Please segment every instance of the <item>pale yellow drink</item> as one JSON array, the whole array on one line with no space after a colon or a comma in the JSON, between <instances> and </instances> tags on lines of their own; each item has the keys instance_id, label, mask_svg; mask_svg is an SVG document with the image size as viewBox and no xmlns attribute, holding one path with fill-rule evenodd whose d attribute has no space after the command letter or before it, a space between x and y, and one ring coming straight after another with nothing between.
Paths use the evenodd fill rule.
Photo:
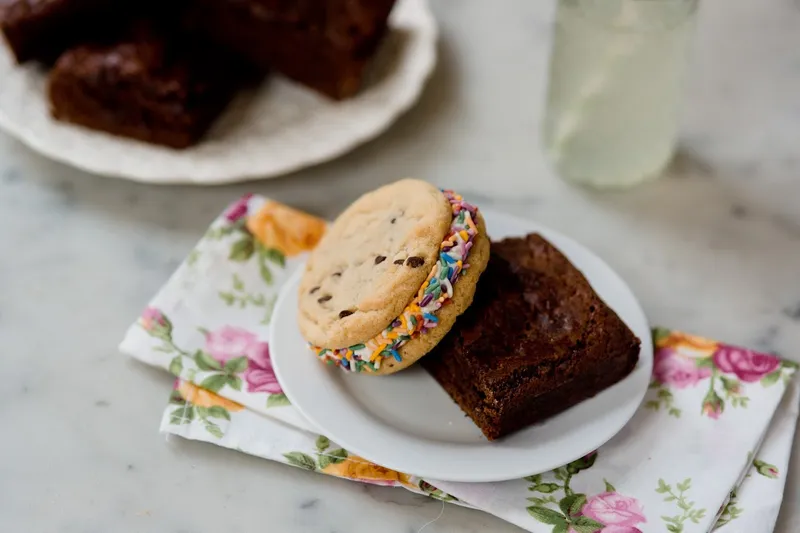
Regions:
<instances>
[{"instance_id":1,"label":"pale yellow drink","mask_svg":"<svg viewBox=\"0 0 800 533\"><path fill-rule=\"evenodd\" d=\"M560 175L568 180L600 188L622 188L658 176L672 157L677 137L678 115L689 44L697 0L560 0L557 14L550 72L550 82L544 130L545 148Z\"/></svg>"}]
</instances>

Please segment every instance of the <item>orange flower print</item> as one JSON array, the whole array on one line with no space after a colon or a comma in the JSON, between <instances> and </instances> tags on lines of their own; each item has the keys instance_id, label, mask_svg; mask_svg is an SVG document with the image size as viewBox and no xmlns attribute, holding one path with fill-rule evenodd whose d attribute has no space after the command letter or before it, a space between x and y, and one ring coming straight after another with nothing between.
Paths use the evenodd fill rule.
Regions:
<instances>
[{"instance_id":1,"label":"orange flower print","mask_svg":"<svg viewBox=\"0 0 800 533\"><path fill-rule=\"evenodd\" d=\"M288 257L296 255L314 248L321 238L325 230L325 221L276 202L268 201L257 212L247 218L246 227L262 245L268 248L276 249Z\"/></svg>"},{"instance_id":2,"label":"orange flower print","mask_svg":"<svg viewBox=\"0 0 800 533\"><path fill-rule=\"evenodd\" d=\"M217 406L222 407L228 411L234 412L242 410L244 406L220 396L186 381L181 381L177 389L183 399L195 406L200 407L212 407Z\"/></svg>"},{"instance_id":3,"label":"orange flower print","mask_svg":"<svg viewBox=\"0 0 800 533\"><path fill-rule=\"evenodd\" d=\"M409 475L385 468L367 461L359 456L349 455L344 461L337 463L331 463L322 470L324 473L364 482L381 485L394 486L399 483L404 484L409 484Z\"/></svg>"},{"instance_id":4,"label":"orange flower print","mask_svg":"<svg viewBox=\"0 0 800 533\"><path fill-rule=\"evenodd\" d=\"M670 348L684 356L692 358L699 358L712 356L718 347L718 343L708 339L679 332L670 332L669 335L657 341L657 348Z\"/></svg>"}]
</instances>

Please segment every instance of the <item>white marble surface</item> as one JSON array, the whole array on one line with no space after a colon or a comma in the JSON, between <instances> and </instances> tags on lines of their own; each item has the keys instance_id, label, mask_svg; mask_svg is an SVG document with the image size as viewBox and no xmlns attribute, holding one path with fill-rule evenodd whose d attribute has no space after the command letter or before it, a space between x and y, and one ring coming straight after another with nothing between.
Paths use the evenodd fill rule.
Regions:
<instances>
[{"instance_id":1,"label":"white marble surface","mask_svg":"<svg viewBox=\"0 0 800 533\"><path fill-rule=\"evenodd\" d=\"M703 5L694 56L681 154L666 179L625 194L596 195L564 185L549 172L538 150L538 135L551 11L541 2L518 0L502 4L477 0L437 0L433 3L442 25L441 63L420 103L386 135L335 162L274 181L226 188L151 187L93 177L44 160L5 137L0 137L0 336L2 348L0 411L4 434L0 442L0 513L4 530L27 532L233 532L258 531L414 533L440 513L442 504L393 489L371 488L303 472L206 445L165 439L156 431L171 379L118 355L115 348L124 330L221 208L233 197L249 189L330 217L360 193L401 176L413 175L459 189L478 203L536 219L586 242L608 260L633 285L653 323L682 328L800 359L800 9L795 1L707 0ZM442 517L424 532L519 531L482 513L446 506ZM789 533L800 518L800 449L797 445L779 531Z\"/></svg>"}]
</instances>

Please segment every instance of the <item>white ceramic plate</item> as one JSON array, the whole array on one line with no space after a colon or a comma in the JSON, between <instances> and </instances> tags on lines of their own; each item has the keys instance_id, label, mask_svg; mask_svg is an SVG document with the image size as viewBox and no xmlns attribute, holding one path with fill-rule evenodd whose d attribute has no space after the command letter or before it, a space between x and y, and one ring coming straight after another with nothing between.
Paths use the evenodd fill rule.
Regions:
<instances>
[{"instance_id":1,"label":"white ceramic plate","mask_svg":"<svg viewBox=\"0 0 800 533\"><path fill-rule=\"evenodd\" d=\"M0 127L35 150L51 158L94 173L152 183L182 183L215 184L276 176L336 157L379 134L416 101L435 63L437 27L426 0L399 0L391 15L391 29L376 55L365 89L351 100L335 102L278 76L272 76L257 90L237 98L199 145L183 151L172 150L57 122L50 118L46 93L46 72L35 66L16 66L5 46L0 45Z\"/></svg>"},{"instance_id":2,"label":"white ceramic plate","mask_svg":"<svg viewBox=\"0 0 800 533\"><path fill-rule=\"evenodd\" d=\"M620 431L636 411L647 390L653 362L653 352L649 327L643 312L631 290L608 265L586 248L569 238L536 223L496 213L483 211L492 239L538 232L562 251L586 276L596 291L620 316L643 342L638 365L627 378L592 398L552 418L495 442L488 442L472 422L430 376L419 365L393 375L382 377L345 373L337 368L321 364L308 350L297 325L297 289L302 269L288 282L277 304L271 330L271 357L281 385L292 403L323 433L348 450L383 466L430 479L465 482L483 482L513 479L559 467L596 449Z\"/></svg>"}]
</instances>

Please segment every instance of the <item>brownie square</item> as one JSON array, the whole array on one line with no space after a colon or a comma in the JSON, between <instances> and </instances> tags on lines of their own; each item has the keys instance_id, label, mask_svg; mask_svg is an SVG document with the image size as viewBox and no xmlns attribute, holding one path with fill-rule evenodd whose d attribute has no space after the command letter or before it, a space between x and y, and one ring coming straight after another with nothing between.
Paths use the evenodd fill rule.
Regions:
<instances>
[{"instance_id":1,"label":"brownie square","mask_svg":"<svg viewBox=\"0 0 800 533\"><path fill-rule=\"evenodd\" d=\"M213 47L179 34L159 24L149 22L134 24L118 41L108 44L87 44L70 49L59 58L50 74L49 87L52 114L56 119L123 136L176 148L185 148L197 142L233 97L235 90L245 82L246 73L237 60Z\"/></svg>"},{"instance_id":2,"label":"brownie square","mask_svg":"<svg viewBox=\"0 0 800 533\"><path fill-rule=\"evenodd\" d=\"M491 441L565 410L621 380L632 371L638 360L640 341L616 314L598 296L585 278L560 251L539 235L534 234L521 238L511 238L493 244L491 257L486 271L480 278L473 303L439 345L421 363Z\"/></svg>"},{"instance_id":3,"label":"brownie square","mask_svg":"<svg viewBox=\"0 0 800 533\"><path fill-rule=\"evenodd\" d=\"M340 99L354 95L361 87L365 68L386 30L388 17L395 0L196 0L187 11L184 24L191 30L210 37L220 44L240 54L262 70L273 69L299 82L333 98Z\"/></svg>"},{"instance_id":4,"label":"brownie square","mask_svg":"<svg viewBox=\"0 0 800 533\"><path fill-rule=\"evenodd\" d=\"M50 65L67 48L79 42L86 42L110 33L119 27L129 12L128 0L0 0L0 28L7 43L19 64L34 59Z\"/></svg>"}]
</instances>

